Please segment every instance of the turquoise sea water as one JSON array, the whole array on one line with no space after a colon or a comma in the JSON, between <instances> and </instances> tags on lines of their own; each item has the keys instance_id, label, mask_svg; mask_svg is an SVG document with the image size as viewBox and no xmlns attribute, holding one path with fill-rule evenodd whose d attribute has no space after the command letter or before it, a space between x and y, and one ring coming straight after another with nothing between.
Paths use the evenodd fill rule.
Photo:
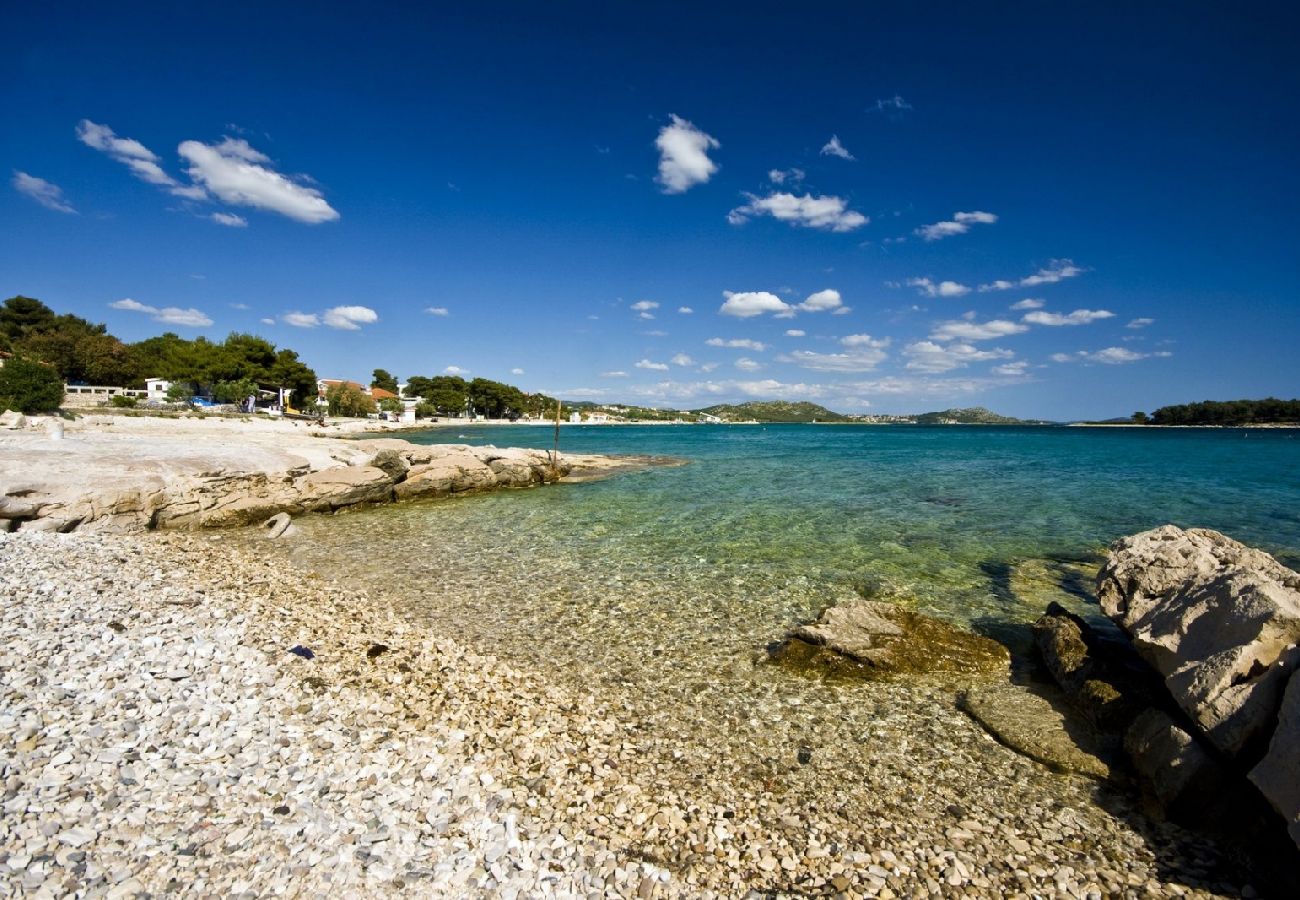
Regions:
<instances>
[{"instance_id":1,"label":"turquoise sea water","mask_svg":"<svg viewBox=\"0 0 1300 900\"><path fill-rule=\"evenodd\" d=\"M1091 583L1109 541L1165 523L1215 528L1300 567L1300 430L765 425L761 426L565 426L561 451L666 455L687 460L686 466L653 468L601 481L398 505L299 522L311 539L294 551L297 560L387 592L433 627L453 628L492 653L569 672L623 671L631 678L709 675L854 591L879 595L996 637L1020 653L1027 649L1028 626L1054 598L1095 617ZM459 427L406 435L413 441L550 448L553 430L535 426Z\"/></svg>"}]
</instances>

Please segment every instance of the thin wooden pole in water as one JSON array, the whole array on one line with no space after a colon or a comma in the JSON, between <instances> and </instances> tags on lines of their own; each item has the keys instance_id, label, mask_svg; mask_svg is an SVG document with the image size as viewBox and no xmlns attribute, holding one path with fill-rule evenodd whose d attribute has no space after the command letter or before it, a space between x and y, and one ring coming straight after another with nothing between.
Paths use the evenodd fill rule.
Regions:
<instances>
[{"instance_id":1,"label":"thin wooden pole in water","mask_svg":"<svg viewBox=\"0 0 1300 900\"><path fill-rule=\"evenodd\" d=\"M552 476L555 481L559 481L558 457L558 453L560 433L561 415L562 402L557 398L557 402L554 431L554 442L552 458Z\"/></svg>"}]
</instances>

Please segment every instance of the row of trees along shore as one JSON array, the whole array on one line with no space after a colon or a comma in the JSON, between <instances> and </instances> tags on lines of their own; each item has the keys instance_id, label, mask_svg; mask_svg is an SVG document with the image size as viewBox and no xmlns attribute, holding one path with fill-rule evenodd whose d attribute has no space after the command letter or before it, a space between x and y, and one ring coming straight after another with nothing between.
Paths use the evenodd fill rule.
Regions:
<instances>
[{"instance_id":1,"label":"row of trees along shore","mask_svg":"<svg viewBox=\"0 0 1300 900\"><path fill-rule=\"evenodd\" d=\"M1161 407L1149 415L1140 412L1134 414L1133 420L1141 424L1182 426L1195 425L1232 426L1263 424L1300 424L1300 399L1283 400L1272 397L1259 400L1207 401Z\"/></svg>"},{"instance_id":2,"label":"row of trees along shore","mask_svg":"<svg viewBox=\"0 0 1300 900\"><path fill-rule=\"evenodd\" d=\"M190 387L203 387L217 402L237 402L264 385L291 388L296 404L314 402L318 388L317 372L300 360L297 351L280 347L257 335L233 332L219 344L202 337L188 340L170 332L129 344L108 333L106 326L69 314L57 314L38 299L15 295L0 305L0 349L13 356L0 371L0 406L31 412L56 409L63 397L63 384L87 384L142 389L146 378L163 378L181 387L177 396L184 396ZM405 396L422 398L416 414L424 417L457 415L468 410L493 418L548 414L557 401L545 395L527 393L513 386L482 378L470 380L447 376L412 376ZM376 401L352 384L333 386L326 397L331 415L362 415L376 410ZM396 394L399 382L384 369L375 369L372 385ZM379 408L400 406L394 400L380 401Z\"/></svg>"}]
</instances>

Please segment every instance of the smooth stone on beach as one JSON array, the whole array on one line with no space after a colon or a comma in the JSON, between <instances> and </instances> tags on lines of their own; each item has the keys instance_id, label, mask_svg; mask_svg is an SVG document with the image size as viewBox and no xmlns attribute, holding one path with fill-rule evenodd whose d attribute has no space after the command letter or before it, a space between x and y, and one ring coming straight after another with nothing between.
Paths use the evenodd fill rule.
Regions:
<instances>
[{"instance_id":1,"label":"smooth stone on beach","mask_svg":"<svg viewBox=\"0 0 1300 900\"><path fill-rule=\"evenodd\" d=\"M1105 760L1106 751L1084 723L1070 721L1069 716L1047 699L1023 687L1005 684L972 687L963 694L960 707L999 741L1011 749L1054 769L1108 780L1114 775L1112 765Z\"/></svg>"}]
</instances>

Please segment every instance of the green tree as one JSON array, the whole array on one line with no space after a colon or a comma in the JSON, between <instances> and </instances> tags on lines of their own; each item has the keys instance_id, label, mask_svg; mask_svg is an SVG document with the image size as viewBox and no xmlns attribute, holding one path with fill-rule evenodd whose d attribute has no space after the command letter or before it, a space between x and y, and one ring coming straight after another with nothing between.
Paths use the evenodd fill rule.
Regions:
<instances>
[{"instance_id":1,"label":"green tree","mask_svg":"<svg viewBox=\"0 0 1300 900\"><path fill-rule=\"evenodd\" d=\"M301 408L316 401L318 390L318 380L316 372L304 363L300 361L297 352L286 348L277 351L275 361L268 372L270 382L282 387L291 389L293 405Z\"/></svg>"},{"instance_id":2,"label":"green tree","mask_svg":"<svg viewBox=\"0 0 1300 900\"><path fill-rule=\"evenodd\" d=\"M377 387L394 393L398 393L398 382L396 378L387 371L381 368L373 369L371 387Z\"/></svg>"},{"instance_id":3,"label":"green tree","mask_svg":"<svg viewBox=\"0 0 1300 900\"><path fill-rule=\"evenodd\" d=\"M326 397L328 413L332 416L338 416L357 417L367 415L376 411L375 401L358 387L345 381L331 386L326 393Z\"/></svg>"},{"instance_id":4,"label":"green tree","mask_svg":"<svg viewBox=\"0 0 1300 900\"><path fill-rule=\"evenodd\" d=\"M1149 419L1147 413L1143 411L1137 411L1132 414L1131 419L1136 424L1148 424Z\"/></svg>"},{"instance_id":5,"label":"green tree","mask_svg":"<svg viewBox=\"0 0 1300 900\"><path fill-rule=\"evenodd\" d=\"M432 377L412 376L407 382L407 395L424 398L440 415L455 415L464 411L469 394L469 385L465 380L457 376L436 376Z\"/></svg>"},{"instance_id":6,"label":"green tree","mask_svg":"<svg viewBox=\"0 0 1300 900\"><path fill-rule=\"evenodd\" d=\"M219 403L240 403L251 395L256 395L258 388L257 383L247 377L235 380L217 382L212 387L212 399Z\"/></svg>"},{"instance_id":7,"label":"green tree","mask_svg":"<svg viewBox=\"0 0 1300 900\"><path fill-rule=\"evenodd\" d=\"M46 330L52 325L56 317L53 311L38 299L17 295L6 300L0 310L0 340L6 349L11 348L15 342L30 333Z\"/></svg>"},{"instance_id":8,"label":"green tree","mask_svg":"<svg viewBox=\"0 0 1300 900\"><path fill-rule=\"evenodd\" d=\"M8 359L0 371L0 408L26 413L48 412L58 409L64 398L64 382L53 367L19 357Z\"/></svg>"}]
</instances>

